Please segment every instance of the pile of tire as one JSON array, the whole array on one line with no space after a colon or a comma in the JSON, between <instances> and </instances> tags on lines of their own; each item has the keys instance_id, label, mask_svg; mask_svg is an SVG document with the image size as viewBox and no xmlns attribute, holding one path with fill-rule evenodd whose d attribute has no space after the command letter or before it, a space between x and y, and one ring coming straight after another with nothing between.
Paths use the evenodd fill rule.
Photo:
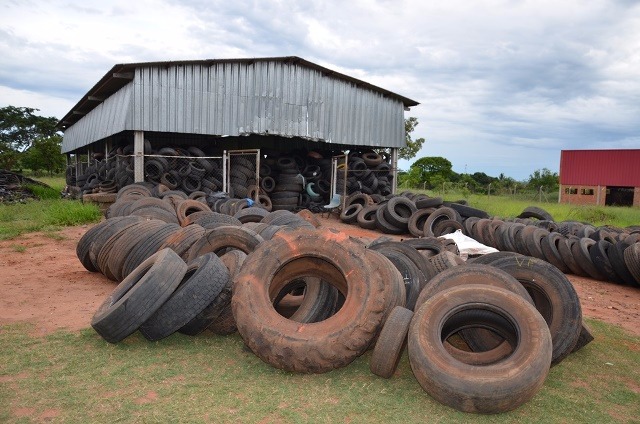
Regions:
<instances>
[{"instance_id":1,"label":"pile of tire","mask_svg":"<svg viewBox=\"0 0 640 424\"><path fill-rule=\"evenodd\" d=\"M486 212L455 202L445 202L439 197L430 197L426 195L404 192L397 195L389 195L384 197L362 193L356 193L348 196L340 215L340 219L345 223L356 224L365 229L374 229L384 233L397 235L410 234L416 237L437 237L463 229L464 220L470 217L485 218L489 216Z\"/></svg>"},{"instance_id":2,"label":"pile of tire","mask_svg":"<svg viewBox=\"0 0 640 424\"><path fill-rule=\"evenodd\" d=\"M637 257L634 253L639 247L634 247L640 243L640 227L619 228L606 226L598 227L579 222L570 221L554 222L549 214L535 207L529 207L520 215L525 217L512 220L470 218L463 223L466 234L484 244L505 252L514 252L544 260L552 264L565 273L636 287L640 287L640 275L637 271L640 267Z\"/></svg>"},{"instance_id":3,"label":"pile of tire","mask_svg":"<svg viewBox=\"0 0 640 424\"><path fill-rule=\"evenodd\" d=\"M376 194L383 196L387 196L392 193L393 175L389 156L385 151L381 154L371 150L367 151L357 151L349 153L348 158L346 177L346 182L344 178L346 172L340 172L345 165L339 165L337 176L337 187L341 188L346 184L346 194L362 193L370 195Z\"/></svg>"},{"instance_id":4,"label":"pile of tire","mask_svg":"<svg viewBox=\"0 0 640 424\"><path fill-rule=\"evenodd\" d=\"M138 330L149 340L159 340L177 331L192 336L208 330L220 335L238 332L247 346L266 363L281 369L305 373L321 373L345 366L372 348L371 367L373 373L389 378L394 373L408 334L409 362L418 381L433 398L465 412L493 413L511 410L532 398L542 385L551 365L557 364L571 352L588 343L589 332L583 326L579 300L565 276L549 263L522 256L488 256L469 265L436 239L393 241L383 237L367 244L341 233L315 227L312 214L274 211L257 221L235 224L220 222L207 229L191 219L178 225L134 215L110 218L88 230L79 242L76 254L87 270L100 272L121 282L97 310L90 324L106 340L114 344ZM226 214L207 215L213 222Z\"/></svg>"},{"instance_id":5,"label":"pile of tire","mask_svg":"<svg viewBox=\"0 0 640 424\"><path fill-rule=\"evenodd\" d=\"M152 149L152 144L145 139L144 153L146 157L144 163L144 174L145 182L155 186L162 184L172 190L178 189L188 194L200 191L207 193L218 192L222 190L222 172L220 160L206 158L205 153L196 146L190 146L186 148L176 146L172 147L168 146L156 150ZM79 186L83 194L88 194L106 191L100 189L106 187L113 187L114 192L134 182L133 143L125 146L112 149L106 156L102 153L97 153L92 156L93 162L79 175L75 175L73 168L67 174L67 184Z\"/></svg>"}]
</instances>

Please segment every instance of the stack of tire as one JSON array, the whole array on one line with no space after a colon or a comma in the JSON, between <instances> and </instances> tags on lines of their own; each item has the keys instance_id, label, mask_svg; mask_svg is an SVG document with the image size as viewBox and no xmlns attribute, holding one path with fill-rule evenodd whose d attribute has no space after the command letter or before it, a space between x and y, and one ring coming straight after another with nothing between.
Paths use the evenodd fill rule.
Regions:
<instances>
[{"instance_id":1,"label":"stack of tire","mask_svg":"<svg viewBox=\"0 0 640 424\"><path fill-rule=\"evenodd\" d=\"M382 154L370 150L361 152L351 152L348 157L346 185L347 195L353 194L358 192L371 195L376 194L383 196L389 196L392 192L393 176L391 172L391 166L389 162L389 157L386 153ZM337 186L341 189L345 183L344 178L344 173L339 168L337 178Z\"/></svg>"},{"instance_id":2,"label":"stack of tire","mask_svg":"<svg viewBox=\"0 0 640 424\"><path fill-rule=\"evenodd\" d=\"M144 161L144 175L145 181L153 185L163 185L172 190L181 190L188 194L199 191L207 193L222 191L222 174L218 160L205 158L205 153L197 147L191 146L186 148L178 147L163 147L156 151L152 149L150 141L145 141L145 155L149 155ZM133 143L122 147L114 148L105 159L102 153L92 155L95 162L88 166L82 174L75 177L74 182L74 170L67 173L67 184L74 184L81 188L83 194L98 193L101 185L113 186L116 190L134 183ZM241 167L237 172L242 172Z\"/></svg>"}]
</instances>

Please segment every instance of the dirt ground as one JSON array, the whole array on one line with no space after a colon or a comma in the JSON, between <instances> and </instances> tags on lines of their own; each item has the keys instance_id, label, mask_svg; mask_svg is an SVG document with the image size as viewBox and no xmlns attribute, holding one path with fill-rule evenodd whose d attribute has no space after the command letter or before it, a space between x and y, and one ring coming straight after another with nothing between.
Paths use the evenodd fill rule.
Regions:
<instances>
[{"instance_id":1,"label":"dirt ground","mask_svg":"<svg viewBox=\"0 0 640 424\"><path fill-rule=\"evenodd\" d=\"M87 272L76 257L75 249L78 241L90 226L64 228L54 237L40 233L27 234L13 240L0 241L0 325L19 322L29 322L35 325L35 333L41 335L48 334L58 329L65 328L73 331L89 327L91 318L106 296L115 288L116 284L100 274ZM584 315L620 326L633 335L640 336L640 290L632 288L570 275L569 279L575 287L580 298ZM320 219L324 226L335 228L354 236L373 240L381 234L341 223L333 216L329 219Z\"/></svg>"}]
</instances>

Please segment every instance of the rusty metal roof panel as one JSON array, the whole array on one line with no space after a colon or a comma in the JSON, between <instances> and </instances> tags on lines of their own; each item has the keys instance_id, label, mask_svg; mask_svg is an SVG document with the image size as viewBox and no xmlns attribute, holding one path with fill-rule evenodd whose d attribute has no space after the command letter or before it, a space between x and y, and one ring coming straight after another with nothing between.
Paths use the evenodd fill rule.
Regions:
<instances>
[{"instance_id":1,"label":"rusty metal roof panel","mask_svg":"<svg viewBox=\"0 0 640 424\"><path fill-rule=\"evenodd\" d=\"M561 150L560 173L560 183L564 185L575 185L640 187L640 149L621 149L617 150Z\"/></svg>"},{"instance_id":2,"label":"rusty metal roof panel","mask_svg":"<svg viewBox=\"0 0 640 424\"><path fill-rule=\"evenodd\" d=\"M98 140L108 133L95 122L105 120L92 111L109 112L110 107L96 102L102 97L108 99L124 87L131 86L130 105L125 105L127 129L149 131L217 135L271 134L359 146L386 147L404 147L404 108L418 103L372 85L295 57L280 58L163 62L117 65L60 121L59 126L66 127L63 151L68 152ZM66 142L67 134L80 133L72 128L80 124L84 141L74 140ZM79 120L77 113L87 115ZM89 128L100 128L93 133Z\"/></svg>"}]
</instances>

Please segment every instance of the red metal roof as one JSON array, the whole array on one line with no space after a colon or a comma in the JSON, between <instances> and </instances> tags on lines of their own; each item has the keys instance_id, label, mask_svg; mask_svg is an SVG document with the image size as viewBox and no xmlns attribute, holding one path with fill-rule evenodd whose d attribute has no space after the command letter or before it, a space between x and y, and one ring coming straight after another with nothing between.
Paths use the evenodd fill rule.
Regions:
<instances>
[{"instance_id":1,"label":"red metal roof","mask_svg":"<svg viewBox=\"0 0 640 424\"><path fill-rule=\"evenodd\" d=\"M640 149L630 149L626 150L562 150L560 164L560 184L565 185L576 185L640 187Z\"/></svg>"}]
</instances>

